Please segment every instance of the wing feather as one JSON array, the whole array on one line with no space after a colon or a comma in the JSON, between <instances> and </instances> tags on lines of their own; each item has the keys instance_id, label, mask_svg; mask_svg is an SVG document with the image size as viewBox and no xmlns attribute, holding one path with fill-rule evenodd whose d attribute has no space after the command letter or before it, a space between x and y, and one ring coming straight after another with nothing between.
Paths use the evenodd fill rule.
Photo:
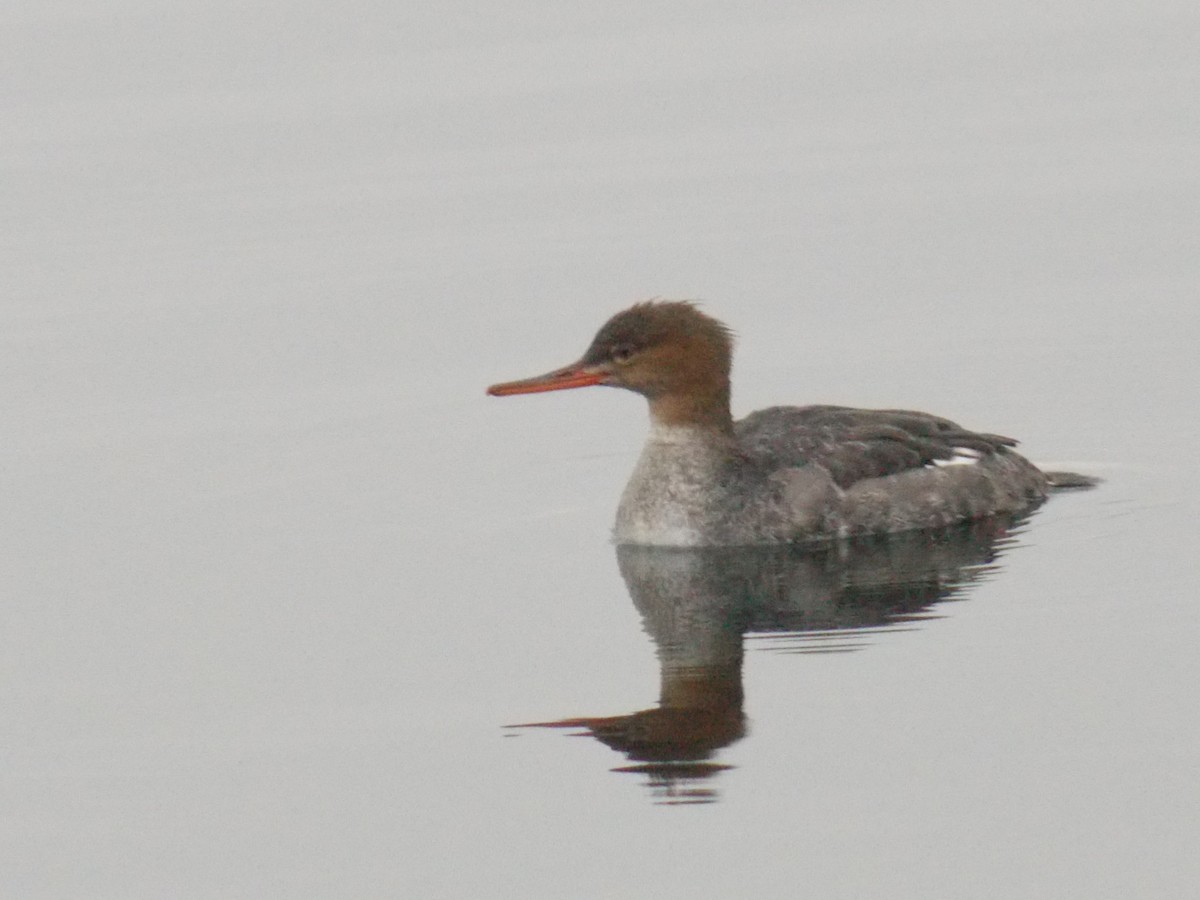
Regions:
<instances>
[{"instance_id":1,"label":"wing feather","mask_svg":"<svg viewBox=\"0 0 1200 900\"><path fill-rule=\"evenodd\" d=\"M1004 436L970 431L947 419L909 410L873 410L831 406L775 407L758 411L734 424L739 444L750 458L777 466L796 467L814 464L824 466L842 489L864 479L890 475L971 455L983 457L1016 445L1016 440Z\"/></svg>"}]
</instances>

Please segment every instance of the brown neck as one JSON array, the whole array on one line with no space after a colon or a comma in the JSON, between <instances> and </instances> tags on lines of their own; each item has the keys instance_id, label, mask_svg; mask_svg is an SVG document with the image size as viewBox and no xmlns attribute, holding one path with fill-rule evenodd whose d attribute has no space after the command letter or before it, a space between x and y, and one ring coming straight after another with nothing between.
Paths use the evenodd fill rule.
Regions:
<instances>
[{"instance_id":1,"label":"brown neck","mask_svg":"<svg viewBox=\"0 0 1200 900\"><path fill-rule=\"evenodd\" d=\"M665 393L649 400L651 417L661 425L690 426L712 430L722 435L733 436L733 422L730 410L730 397L728 385L709 392Z\"/></svg>"}]
</instances>

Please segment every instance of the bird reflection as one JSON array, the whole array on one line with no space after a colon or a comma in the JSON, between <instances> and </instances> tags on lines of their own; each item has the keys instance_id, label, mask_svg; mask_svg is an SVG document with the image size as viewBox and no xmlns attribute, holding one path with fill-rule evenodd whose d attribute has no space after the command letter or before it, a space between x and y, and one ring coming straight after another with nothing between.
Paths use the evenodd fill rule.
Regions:
<instances>
[{"instance_id":1,"label":"bird reflection","mask_svg":"<svg viewBox=\"0 0 1200 900\"><path fill-rule=\"evenodd\" d=\"M574 734L592 737L623 754L631 762L613 771L645 774L653 798L660 803L704 803L716 800L713 777L731 767L712 760L716 753L746 735L742 681L743 635L769 638L772 649L799 652L827 652L861 648L871 631L930 618L932 605L957 596L996 568L995 560L1011 541L1016 521L997 517L942 530L859 539L817 547L693 548L618 547L619 568L646 630L656 644L661 671L658 705L646 710L611 717L578 717L513 726L574 729Z\"/></svg>"}]
</instances>

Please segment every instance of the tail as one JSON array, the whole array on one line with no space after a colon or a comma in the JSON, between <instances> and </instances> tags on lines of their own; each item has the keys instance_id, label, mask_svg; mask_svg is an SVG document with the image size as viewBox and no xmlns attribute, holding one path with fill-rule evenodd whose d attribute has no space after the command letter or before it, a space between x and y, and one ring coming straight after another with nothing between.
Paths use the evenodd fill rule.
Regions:
<instances>
[{"instance_id":1,"label":"tail","mask_svg":"<svg viewBox=\"0 0 1200 900\"><path fill-rule=\"evenodd\" d=\"M1073 472L1053 471L1048 471L1043 473L1047 480L1051 490L1084 489L1089 489L1101 483L1103 479L1096 477Z\"/></svg>"}]
</instances>

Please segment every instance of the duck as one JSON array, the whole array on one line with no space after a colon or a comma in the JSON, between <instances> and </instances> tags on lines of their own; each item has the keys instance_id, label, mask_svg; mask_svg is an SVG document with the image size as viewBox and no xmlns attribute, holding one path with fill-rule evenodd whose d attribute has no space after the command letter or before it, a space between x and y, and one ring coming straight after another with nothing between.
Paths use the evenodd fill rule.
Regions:
<instances>
[{"instance_id":1,"label":"duck","mask_svg":"<svg viewBox=\"0 0 1200 900\"><path fill-rule=\"evenodd\" d=\"M598 386L618 387L641 395L648 403L651 429L619 502L612 536L617 545L684 547L795 544L947 527L972 520L1021 514L1039 506L1054 488L1090 487L1096 480L1074 473L1044 472L1015 450L1017 440L993 433L971 431L939 415L900 409L864 409L831 405L779 406L758 410L735 422L730 409L733 332L690 301L658 300L638 303L608 319L578 361L538 376L491 385L486 393L498 397Z\"/></svg>"}]
</instances>

